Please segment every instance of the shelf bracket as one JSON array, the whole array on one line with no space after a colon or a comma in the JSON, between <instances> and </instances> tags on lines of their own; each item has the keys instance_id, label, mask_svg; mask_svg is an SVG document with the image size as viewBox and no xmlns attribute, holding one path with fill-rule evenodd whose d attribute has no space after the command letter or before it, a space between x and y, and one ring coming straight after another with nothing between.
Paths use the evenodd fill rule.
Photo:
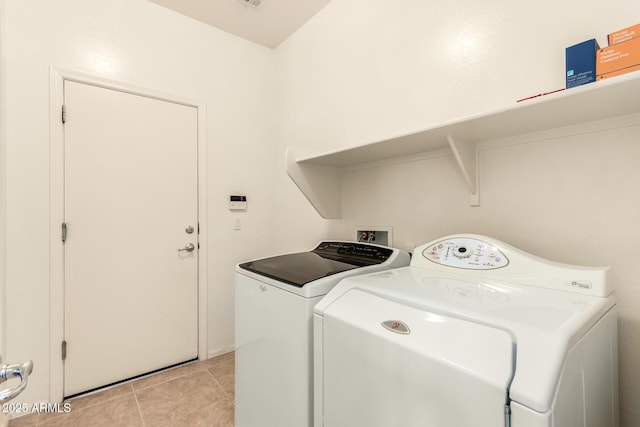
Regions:
<instances>
[{"instance_id":1,"label":"shelf bracket","mask_svg":"<svg viewBox=\"0 0 640 427\"><path fill-rule=\"evenodd\" d=\"M477 145L475 141L455 141L451 135L446 135L447 140L456 160L462 175L470 191L470 206L480 206L479 196L478 168Z\"/></svg>"},{"instance_id":2,"label":"shelf bracket","mask_svg":"<svg viewBox=\"0 0 640 427\"><path fill-rule=\"evenodd\" d=\"M341 192L340 171L338 167L301 162L297 160L306 154L310 154L308 150L292 147L288 147L286 154L287 174L292 180L320 215L326 219L341 219Z\"/></svg>"}]
</instances>

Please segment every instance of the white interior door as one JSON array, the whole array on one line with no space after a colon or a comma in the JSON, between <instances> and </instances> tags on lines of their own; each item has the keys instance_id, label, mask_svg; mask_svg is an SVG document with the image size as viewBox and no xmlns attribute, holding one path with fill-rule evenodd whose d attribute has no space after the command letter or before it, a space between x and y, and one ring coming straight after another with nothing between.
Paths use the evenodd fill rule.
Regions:
<instances>
[{"instance_id":1,"label":"white interior door","mask_svg":"<svg viewBox=\"0 0 640 427\"><path fill-rule=\"evenodd\" d=\"M69 396L197 357L197 255L198 251L197 184L197 108L72 81L64 81L64 100L66 109L65 138L65 222L67 229L65 248L65 337L67 352L64 364L64 395ZM193 245L193 251L182 250L188 245Z\"/></svg>"}]
</instances>

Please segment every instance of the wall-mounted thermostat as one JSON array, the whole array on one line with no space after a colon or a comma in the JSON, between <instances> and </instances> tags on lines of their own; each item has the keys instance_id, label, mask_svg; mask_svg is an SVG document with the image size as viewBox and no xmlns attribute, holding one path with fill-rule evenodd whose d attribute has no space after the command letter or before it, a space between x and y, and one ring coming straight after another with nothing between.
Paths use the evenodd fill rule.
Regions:
<instances>
[{"instance_id":1,"label":"wall-mounted thermostat","mask_svg":"<svg viewBox=\"0 0 640 427\"><path fill-rule=\"evenodd\" d=\"M229 209L232 210L246 210L247 208L247 200L246 196L236 195L231 195L230 198L229 205Z\"/></svg>"}]
</instances>

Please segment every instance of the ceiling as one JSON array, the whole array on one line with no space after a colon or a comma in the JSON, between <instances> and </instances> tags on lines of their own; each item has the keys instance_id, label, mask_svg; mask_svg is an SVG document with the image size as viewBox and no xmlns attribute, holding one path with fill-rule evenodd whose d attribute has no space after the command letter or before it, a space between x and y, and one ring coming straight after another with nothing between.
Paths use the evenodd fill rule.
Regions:
<instances>
[{"instance_id":1,"label":"ceiling","mask_svg":"<svg viewBox=\"0 0 640 427\"><path fill-rule=\"evenodd\" d=\"M228 32L273 49L292 34L332 0L149 0L155 3ZM255 8L246 3L260 3Z\"/></svg>"}]
</instances>

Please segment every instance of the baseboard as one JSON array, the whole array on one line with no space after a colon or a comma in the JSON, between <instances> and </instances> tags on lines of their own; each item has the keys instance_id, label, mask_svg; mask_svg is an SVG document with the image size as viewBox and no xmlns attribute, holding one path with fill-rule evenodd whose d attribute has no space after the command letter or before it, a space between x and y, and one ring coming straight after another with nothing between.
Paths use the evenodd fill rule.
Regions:
<instances>
[{"instance_id":1,"label":"baseboard","mask_svg":"<svg viewBox=\"0 0 640 427\"><path fill-rule=\"evenodd\" d=\"M234 345L230 345L217 349L208 351L208 358L211 358L235 351L235 347Z\"/></svg>"}]
</instances>

